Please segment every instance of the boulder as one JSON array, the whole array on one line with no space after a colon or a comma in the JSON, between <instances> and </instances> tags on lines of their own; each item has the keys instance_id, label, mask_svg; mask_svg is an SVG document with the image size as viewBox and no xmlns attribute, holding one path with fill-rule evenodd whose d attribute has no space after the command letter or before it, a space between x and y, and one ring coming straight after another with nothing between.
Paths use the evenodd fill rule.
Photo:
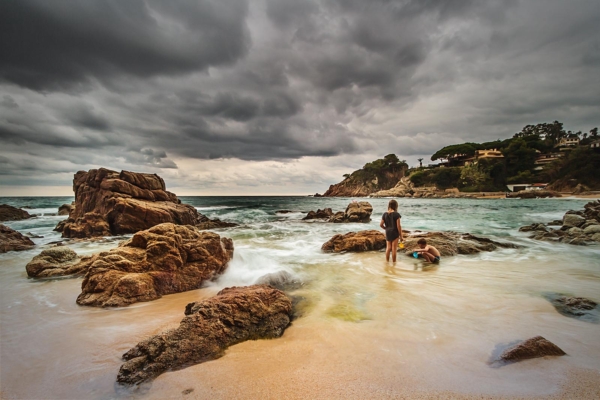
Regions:
<instances>
[{"instance_id":1,"label":"boulder","mask_svg":"<svg viewBox=\"0 0 600 400\"><path fill-rule=\"evenodd\" d=\"M60 216L65 215L69 215L71 211L75 208L74 202L70 204L65 204L61 205L58 209L58 215Z\"/></svg>"},{"instance_id":2,"label":"boulder","mask_svg":"<svg viewBox=\"0 0 600 400\"><path fill-rule=\"evenodd\" d=\"M565 214L563 218L563 226L574 227L578 227L582 225L586 222L585 218L576 214Z\"/></svg>"},{"instance_id":3,"label":"boulder","mask_svg":"<svg viewBox=\"0 0 600 400\"><path fill-rule=\"evenodd\" d=\"M544 224L540 223L535 223L530 225L521 227L520 226L519 231L523 232L538 231L542 231L546 232L547 230L546 226Z\"/></svg>"},{"instance_id":4,"label":"boulder","mask_svg":"<svg viewBox=\"0 0 600 400\"><path fill-rule=\"evenodd\" d=\"M353 202L348 205L344 213L344 222L348 222L352 223L355 222L366 223L371 221L371 216L373 209L372 205L368 202L364 201L358 202Z\"/></svg>"},{"instance_id":5,"label":"boulder","mask_svg":"<svg viewBox=\"0 0 600 400\"><path fill-rule=\"evenodd\" d=\"M580 235L583 234L583 229L577 227L573 227L569 229L568 229L567 233L572 236Z\"/></svg>"},{"instance_id":6,"label":"boulder","mask_svg":"<svg viewBox=\"0 0 600 400\"><path fill-rule=\"evenodd\" d=\"M375 230L365 230L365 231L345 233L344 235L338 234L332 237L329 241L322 245L322 250L326 252L333 252L337 253L344 252L360 252L385 249L386 247L386 240L385 236L382 232Z\"/></svg>"},{"instance_id":7,"label":"boulder","mask_svg":"<svg viewBox=\"0 0 600 400\"><path fill-rule=\"evenodd\" d=\"M600 233L600 225L591 225L587 227L582 231L587 235L592 235L598 233Z\"/></svg>"},{"instance_id":8,"label":"boulder","mask_svg":"<svg viewBox=\"0 0 600 400\"><path fill-rule=\"evenodd\" d=\"M34 217L26 211L6 204L0 204L0 222L9 221L14 221L32 218Z\"/></svg>"},{"instance_id":9,"label":"boulder","mask_svg":"<svg viewBox=\"0 0 600 400\"><path fill-rule=\"evenodd\" d=\"M521 342L505 350L500 356L499 361L510 362L516 362L527 359L549 356L558 356L567 355L564 351L554 344L541 336L537 336Z\"/></svg>"},{"instance_id":10,"label":"boulder","mask_svg":"<svg viewBox=\"0 0 600 400\"><path fill-rule=\"evenodd\" d=\"M119 247L100 253L80 262L79 267L88 270L82 284L82 291L76 302L81 305L103 307L114 307L123 306L137 302L155 300L163 295L201 288L203 282L223 272L233 254L233 241L211 232L199 231L196 227L164 223L134 234L132 238L119 244Z\"/></svg>"},{"instance_id":11,"label":"boulder","mask_svg":"<svg viewBox=\"0 0 600 400\"><path fill-rule=\"evenodd\" d=\"M600 242L600 233L596 233L591 236L591 240L595 241L596 242Z\"/></svg>"},{"instance_id":12,"label":"boulder","mask_svg":"<svg viewBox=\"0 0 600 400\"><path fill-rule=\"evenodd\" d=\"M559 313L565 316L582 320L587 322L596 323L600 323L600 306L594 301L586 298L569 296L558 294L547 294L545 296L551 303Z\"/></svg>"},{"instance_id":13,"label":"boulder","mask_svg":"<svg viewBox=\"0 0 600 400\"><path fill-rule=\"evenodd\" d=\"M284 293L267 285L253 285L255 286L225 288L214 297L201 301L188 304L185 310L185 316L177 328L166 331L142 341L122 356L126 362L121 366L117 376L117 383L124 385L135 385L151 380L166 371L181 369L185 367L221 357L228 347L247 340L268 339L280 337L289 325L292 315L292 303Z\"/></svg>"},{"instance_id":14,"label":"boulder","mask_svg":"<svg viewBox=\"0 0 600 400\"><path fill-rule=\"evenodd\" d=\"M327 219L333 215L332 209L330 208L326 208L322 210L320 209L319 208L316 212L311 210L308 213L303 219L303 220L322 219Z\"/></svg>"},{"instance_id":15,"label":"boulder","mask_svg":"<svg viewBox=\"0 0 600 400\"><path fill-rule=\"evenodd\" d=\"M42 278L85 274L88 270L84 267L87 263L79 263L80 259L74 251L68 247L64 246L59 246L44 250L38 255L33 258L26 266L26 270L29 277Z\"/></svg>"},{"instance_id":16,"label":"boulder","mask_svg":"<svg viewBox=\"0 0 600 400\"><path fill-rule=\"evenodd\" d=\"M19 251L31 249L35 245L33 241L29 238L23 235L19 232L12 229L0 223L0 253L4 253L10 251Z\"/></svg>"},{"instance_id":17,"label":"boulder","mask_svg":"<svg viewBox=\"0 0 600 400\"><path fill-rule=\"evenodd\" d=\"M434 246L440 251L441 256L452 256L458 254L474 254L485 251L493 251L499 248L519 248L519 246L512 243L500 242L494 241L488 238L480 237L466 233L448 232L434 232L422 233L412 233L405 237L405 254L412 256L413 250L418 247L417 241L422 238L427 239L427 244Z\"/></svg>"},{"instance_id":18,"label":"boulder","mask_svg":"<svg viewBox=\"0 0 600 400\"><path fill-rule=\"evenodd\" d=\"M61 230L63 237L85 238L97 236L107 236L134 233L162 223L172 223L180 225L196 225L206 222L206 217L199 214L195 208L189 205L182 204L175 194L166 191L165 184L162 178L155 174L148 174L125 171L118 172L101 168L76 173L73 182L73 187L75 194L75 205L66 221L55 228Z\"/></svg>"}]
</instances>

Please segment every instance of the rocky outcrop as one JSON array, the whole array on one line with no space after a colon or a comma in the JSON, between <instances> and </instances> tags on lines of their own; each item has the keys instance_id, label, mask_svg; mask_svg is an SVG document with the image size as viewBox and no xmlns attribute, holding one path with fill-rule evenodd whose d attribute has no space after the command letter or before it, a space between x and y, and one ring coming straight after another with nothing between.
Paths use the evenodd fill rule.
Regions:
<instances>
[{"instance_id":1,"label":"rocky outcrop","mask_svg":"<svg viewBox=\"0 0 600 400\"><path fill-rule=\"evenodd\" d=\"M600 323L600 307L596 302L586 298L569 296L558 294L549 294L545 296L551 303L559 313L565 316L582 320L587 322L596 323Z\"/></svg>"},{"instance_id":2,"label":"rocky outcrop","mask_svg":"<svg viewBox=\"0 0 600 400\"><path fill-rule=\"evenodd\" d=\"M23 235L19 232L12 229L0 223L0 253L4 253L10 251L19 251L31 249L35 244L27 237Z\"/></svg>"},{"instance_id":3,"label":"rocky outcrop","mask_svg":"<svg viewBox=\"0 0 600 400\"><path fill-rule=\"evenodd\" d=\"M75 207L70 213L66 222L59 224L56 229L61 229L63 237L82 238L117 235L137 232L162 223L172 223L180 225L197 225L206 223L207 218L198 213L196 209L189 205L182 204L175 194L166 191L164 180L155 174L148 174L125 171L118 172L101 168L76 173L73 182L73 187L75 194Z\"/></svg>"},{"instance_id":4,"label":"rocky outcrop","mask_svg":"<svg viewBox=\"0 0 600 400\"><path fill-rule=\"evenodd\" d=\"M322 246L322 250L326 252L333 252L337 253L348 252L360 252L386 249L386 240L385 236L382 232L375 230L366 230L364 231L346 233L345 235L338 234L334 236Z\"/></svg>"},{"instance_id":5,"label":"rocky outcrop","mask_svg":"<svg viewBox=\"0 0 600 400\"><path fill-rule=\"evenodd\" d=\"M185 310L185 316L178 327L151 337L139 343L123 355L124 362L117 375L117 382L124 385L135 385L153 379L167 370L175 370L220 357L228 347L247 340L267 339L280 337L291 322L292 304L289 298L281 291L265 285L226 288L213 297L202 301L188 304Z\"/></svg>"},{"instance_id":6,"label":"rocky outcrop","mask_svg":"<svg viewBox=\"0 0 600 400\"><path fill-rule=\"evenodd\" d=\"M385 197L411 197L415 192L414 184L410 181L409 177L402 177L394 187L390 189L378 191L370 195L370 197L378 198Z\"/></svg>"},{"instance_id":7,"label":"rocky outcrop","mask_svg":"<svg viewBox=\"0 0 600 400\"><path fill-rule=\"evenodd\" d=\"M26 270L29 277L44 278L77 275L81 275L87 272L86 263L81 263L75 251L65 246L59 246L44 250L38 255L33 258L26 266Z\"/></svg>"},{"instance_id":8,"label":"rocky outcrop","mask_svg":"<svg viewBox=\"0 0 600 400\"><path fill-rule=\"evenodd\" d=\"M14 221L32 218L34 217L26 211L6 204L0 204L0 222L9 221Z\"/></svg>"},{"instance_id":9,"label":"rocky outcrop","mask_svg":"<svg viewBox=\"0 0 600 400\"><path fill-rule=\"evenodd\" d=\"M326 208L322 210L310 211L302 220L314 220L312 219L326 220L326 222L343 223L366 223L371 221L371 216L373 209L369 202L363 201L358 202L354 201L348 205L345 211L333 213L331 208Z\"/></svg>"},{"instance_id":10,"label":"rocky outcrop","mask_svg":"<svg viewBox=\"0 0 600 400\"><path fill-rule=\"evenodd\" d=\"M428 245L432 245L440 251L441 256L453 256L459 254L474 254L486 251L493 251L499 248L516 248L520 247L512 243L500 242L494 241L488 238L480 237L468 233L446 232L429 232L425 233L419 232L414 232L406 236L405 234L405 254L412 256L413 250L418 247L417 241L422 238L426 239Z\"/></svg>"},{"instance_id":11,"label":"rocky outcrop","mask_svg":"<svg viewBox=\"0 0 600 400\"><path fill-rule=\"evenodd\" d=\"M164 223L134 234L132 238L122 243L115 249L97 254L81 262L79 267L89 269L82 284L82 292L77 299L78 304L87 306L110 307L124 306L137 302L154 300L164 295L200 288L203 282L223 272L228 262L233 255L233 241L211 232L199 231L194 226L177 225L170 223Z\"/></svg>"},{"instance_id":12,"label":"rocky outcrop","mask_svg":"<svg viewBox=\"0 0 600 400\"><path fill-rule=\"evenodd\" d=\"M61 205L58 209L58 215L61 216L65 215L69 215L72 210L74 210L75 206L75 204L74 202L70 204L65 204Z\"/></svg>"},{"instance_id":13,"label":"rocky outcrop","mask_svg":"<svg viewBox=\"0 0 600 400\"><path fill-rule=\"evenodd\" d=\"M303 220L324 219L329 219L333 214L332 210L333 209L329 208L322 209L324 210L318 209L316 212L311 210L308 213L303 219Z\"/></svg>"},{"instance_id":14,"label":"rocky outcrop","mask_svg":"<svg viewBox=\"0 0 600 400\"><path fill-rule=\"evenodd\" d=\"M600 243L600 201L594 201L586 204L583 211L568 211L563 217L562 221L554 221L548 224L540 223L534 223L530 225L519 228L519 232L531 232L530 238L546 241L555 241L575 245L587 245ZM550 228L550 226L556 226L556 222L563 225L556 229Z\"/></svg>"},{"instance_id":15,"label":"rocky outcrop","mask_svg":"<svg viewBox=\"0 0 600 400\"><path fill-rule=\"evenodd\" d=\"M498 361L507 362L516 362L527 359L549 356L558 356L567 355L564 351L554 344L541 336L535 336L537 337L530 338L507 349L501 354Z\"/></svg>"},{"instance_id":16,"label":"rocky outcrop","mask_svg":"<svg viewBox=\"0 0 600 400\"><path fill-rule=\"evenodd\" d=\"M522 190L522 191L511 193L507 193L506 196L508 198L533 199L538 198L561 197L560 193L550 190Z\"/></svg>"}]
</instances>

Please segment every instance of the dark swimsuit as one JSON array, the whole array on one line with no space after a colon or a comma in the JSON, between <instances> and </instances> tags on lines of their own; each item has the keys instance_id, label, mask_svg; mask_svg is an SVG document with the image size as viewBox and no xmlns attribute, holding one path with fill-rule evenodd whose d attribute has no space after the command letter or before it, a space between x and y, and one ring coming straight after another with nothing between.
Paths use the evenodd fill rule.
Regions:
<instances>
[{"instance_id":1,"label":"dark swimsuit","mask_svg":"<svg viewBox=\"0 0 600 400\"><path fill-rule=\"evenodd\" d=\"M401 218L400 214L396 212L389 213L385 212L382 216L382 220L384 221L386 236L386 241L391 242L395 240L400 237L400 232L398 231L396 221Z\"/></svg>"}]
</instances>

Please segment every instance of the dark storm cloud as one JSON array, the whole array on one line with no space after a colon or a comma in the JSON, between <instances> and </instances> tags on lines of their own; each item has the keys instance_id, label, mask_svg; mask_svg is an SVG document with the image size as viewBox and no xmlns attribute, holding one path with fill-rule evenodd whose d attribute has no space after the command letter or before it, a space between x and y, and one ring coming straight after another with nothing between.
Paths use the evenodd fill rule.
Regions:
<instances>
[{"instance_id":1,"label":"dark storm cloud","mask_svg":"<svg viewBox=\"0 0 600 400\"><path fill-rule=\"evenodd\" d=\"M393 152L408 157L427 155L448 144L466 141L485 141L508 137L527 124L560 120L571 130L587 130L599 124L597 106L600 102L600 34L597 28L600 6L596 0L580 0L576 7L561 0L259 0L250 2L233 0L175 2L157 1L0 1L0 156L15 160L7 149L36 148L39 168L61 171L103 165L181 173L187 159L293 160L313 156L347 158L363 165L362 154L379 156ZM22 167L29 168L35 158L30 154Z\"/></svg>"},{"instance_id":2,"label":"dark storm cloud","mask_svg":"<svg viewBox=\"0 0 600 400\"><path fill-rule=\"evenodd\" d=\"M203 70L211 66L231 64L247 53L251 41L245 23L247 4L243 1L184 1L170 2L158 0L98 1L34 0L0 1L0 79L36 90L52 90L86 84L92 77L102 81L121 74L143 77L158 75L173 75Z\"/></svg>"}]
</instances>

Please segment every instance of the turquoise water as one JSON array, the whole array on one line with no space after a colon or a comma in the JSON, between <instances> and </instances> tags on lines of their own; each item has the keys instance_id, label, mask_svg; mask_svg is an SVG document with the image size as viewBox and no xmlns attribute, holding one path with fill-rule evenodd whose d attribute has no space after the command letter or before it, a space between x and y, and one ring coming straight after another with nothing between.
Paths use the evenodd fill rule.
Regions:
<instances>
[{"instance_id":1,"label":"turquoise water","mask_svg":"<svg viewBox=\"0 0 600 400\"><path fill-rule=\"evenodd\" d=\"M178 323L186 304L212 295L225 286L252 284L264 274L286 270L306 283L295 294L304 297L305 315L293 323L280 341L260 341L231 347L222 359L161 376L141 398L170 398L191 386L197 398L235 398L228 375L249 376L254 368L264 368L266 374L292 392L303 390L292 377L299 366L313 372L316 383L326 370L333 383L339 376L335 365L344 364L344 375L353 374L359 379L372 379L381 387L391 388L399 378L388 371L419 376L418 389L490 395L535 396L555 393L574 367L600 372L599 326L560 316L543 297L544 292L561 292L600 300L600 246L581 247L533 241L517 229L523 225L560 219L569 209L581 209L587 201L578 199L494 200L458 199L399 199L403 229L446 230L471 233L516 243L523 248L447 258L435 268L409 258L401 258L397 264L386 263L381 252L358 254L322 254L320 246L335 234L364 229L378 229L379 217L386 209L388 199L367 199L374 207L373 220L368 224L333 224L300 221L307 211L330 207L335 211L344 210L352 198L270 197L181 197L182 202L190 204L209 217L241 224L237 227L216 232L234 239L235 255L224 275L204 288L117 310L99 310L75 305L82 279L32 280L25 275L25 264L50 242L61 239L52 229L64 217L55 215L59 205L73 201L73 197L0 198L0 203L29 208L35 219L5 223L18 231L40 235L33 250L0 254L1 344L1 382L3 398L109 398L131 395L115 392L113 383L120 364L120 355L140 340ZM497 345L541 334L562 347L570 356L550 361L534 360L508 368L493 369L486 363ZM123 236L99 241L69 241L64 243L82 255L112 248ZM259 380L246 388L248 394L261 393ZM318 347L322 356L306 356Z\"/></svg>"}]
</instances>

